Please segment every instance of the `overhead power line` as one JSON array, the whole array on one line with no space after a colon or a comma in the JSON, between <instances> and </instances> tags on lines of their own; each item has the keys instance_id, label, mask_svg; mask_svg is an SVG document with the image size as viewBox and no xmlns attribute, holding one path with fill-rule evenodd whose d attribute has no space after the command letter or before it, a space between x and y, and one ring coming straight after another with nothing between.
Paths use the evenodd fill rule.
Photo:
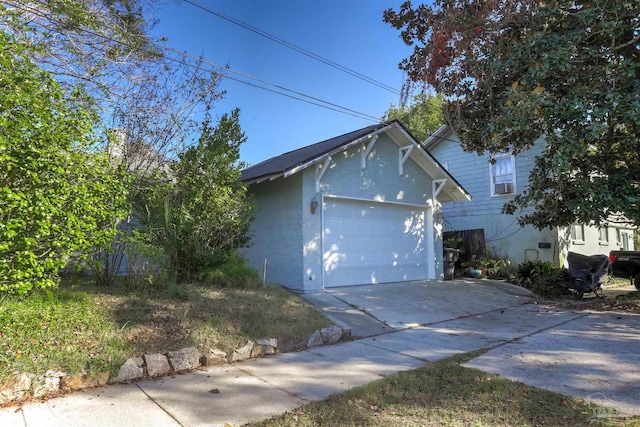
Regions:
<instances>
[{"instance_id":1,"label":"overhead power line","mask_svg":"<svg viewBox=\"0 0 640 427\"><path fill-rule=\"evenodd\" d=\"M203 58L162 45L155 43L150 43L153 47L176 54L184 58L188 58L208 65L215 68L209 71L216 72L226 79L234 81L296 100L344 114L375 122L380 122L380 119L374 116L327 101L286 87L269 82L235 70L227 66L223 66L206 60ZM150 54L156 54L151 50L133 46L125 42L95 32L90 30L82 29L84 33L104 39L122 45L131 49ZM31 7L5 2L13 7L39 16L62 25L62 22ZM166 59L190 67L197 68L198 65L182 60L173 57L167 56ZM262 86L245 80L229 76L227 73L231 73L257 82L261 84L273 87L281 90L281 91ZM290 92L285 93L280 91Z\"/></svg>"},{"instance_id":2,"label":"overhead power line","mask_svg":"<svg viewBox=\"0 0 640 427\"><path fill-rule=\"evenodd\" d=\"M191 5L227 21L279 44L313 59L353 76L366 82L393 93L397 95L401 95L400 91L390 86L347 67L319 55L280 38L220 12L208 6L203 5L193 0L182 0Z\"/></svg>"},{"instance_id":3,"label":"overhead power line","mask_svg":"<svg viewBox=\"0 0 640 427\"><path fill-rule=\"evenodd\" d=\"M165 46L154 44L155 47L195 60L219 69L222 73L229 72L258 82L270 86L301 96L305 97L314 101L320 102L330 106L338 108L378 122L381 119L346 107L343 107L337 104L322 100L322 99L293 90L288 88L235 70L229 67L214 63L203 58ZM228 76L224 77L232 80L242 82L241 80L235 79Z\"/></svg>"}]
</instances>

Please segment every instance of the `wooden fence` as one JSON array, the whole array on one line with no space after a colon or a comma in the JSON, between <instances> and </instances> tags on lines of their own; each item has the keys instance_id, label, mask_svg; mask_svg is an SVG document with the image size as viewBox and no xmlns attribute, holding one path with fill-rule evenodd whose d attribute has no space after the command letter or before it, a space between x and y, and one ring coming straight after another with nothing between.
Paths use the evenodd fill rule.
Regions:
<instances>
[{"instance_id":1,"label":"wooden fence","mask_svg":"<svg viewBox=\"0 0 640 427\"><path fill-rule=\"evenodd\" d=\"M485 242L484 229L473 229L469 230L445 231L443 234L444 241L454 238L462 240L458 247L461 251L460 258L461 261L468 261L474 256L480 258L485 256Z\"/></svg>"}]
</instances>

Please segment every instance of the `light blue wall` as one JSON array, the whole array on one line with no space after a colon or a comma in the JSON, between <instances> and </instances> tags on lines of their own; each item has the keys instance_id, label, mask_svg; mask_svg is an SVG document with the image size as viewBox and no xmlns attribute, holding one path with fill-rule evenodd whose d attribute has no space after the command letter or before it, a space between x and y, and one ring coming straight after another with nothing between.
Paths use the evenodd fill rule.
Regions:
<instances>
[{"instance_id":1,"label":"light blue wall","mask_svg":"<svg viewBox=\"0 0 640 427\"><path fill-rule=\"evenodd\" d=\"M305 289L321 289L322 283L321 224L321 194L381 201L389 201L425 205L432 195L432 179L410 157L405 164L402 177L399 173L399 146L385 134L381 134L368 156L365 170L361 168L361 158L364 146L360 144L333 156L331 164L321 179L320 192L316 193L315 182L316 166L310 167L303 171L303 185L302 194L304 281ZM441 235L437 236L435 253L436 261L436 277L440 277L442 272L442 262ZM314 198L320 204L317 212L312 215L309 207Z\"/></svg>"},{"instance_id":2,"label":"light blue wall","mask_svg":"<svg viewBox=\"0 0 640 427\"><path fill-rule=\"evenodd\" d=\"M251 227L253 246L242 250L250 266L262 273L264 258L268 259L267 282L281 284L293 289L304 291L322 288L321 222L322 218L322 194L381 201L390 201L413 204L426 205L432 194L432 179L410 158L405 162L403 175L399 177L399 146L385 134L381 134L367 160L367 167L363 170L361 166L361 154L364 148L361 144L333 156L332 161L321 181L320 192L316 191L315 184L316 164L286 178L282 177L249 186L249 190L255 201L255 219ZM435 277L442 277L442 235L436 234L434 255L436 268ZM312 215L310 207L313 200L318 202L317 210ZM436 227L441 232L441 225L436 222ZM436 208L436 220L440 217Z\"/></svg>"},{"instance_id":3,"label":"light blue wall","mask_svg":"<svg viewBox=\"0 0 640 427\"><path fill-rule=\"evenodd\" d=\"M265 258L267 259L267 282L283 285L293 289L301 290L303 286L301 273L302 269L301 235L302 231L302 213L301 209L302 179L301 174L295 174L287 178L279 178L273 181L267 181L249 186L249 192L254 197L255 205L255 218L251 226L253 245L242 250L250 266L258 271L262 276Z\"/></svg>"},{"instance_id":4,"label":"light blue wall","mask_svg":"<svg viewBox=\"0 0 640 427\"><path fill-rule=\"evenodd\" d=\"M538 259L544 261L558 262L559 254L561 250L556 229L545 229L540 231L530 226L522 228L517 223L516 216L502 214L502 208L505 203L513 198L513 195L501 195L491 196L489 154L481 155L464 152L456 135L449 132L441 142L428 151L441 163L447 166L448 170L471 195L473 200L456 203L447 203L443 205L443 213L445 230L484 229L487 246L492 247L498 256L510 258L513 263L520 263L526 260ZM529 172L533 168L536 156L544 151L544 141L540 138L531 150L516 156L515 163L517 192L523 191L528 185ZM551 249L540 249L537 243L551 243Z\"/></svg>"}]
</instances>

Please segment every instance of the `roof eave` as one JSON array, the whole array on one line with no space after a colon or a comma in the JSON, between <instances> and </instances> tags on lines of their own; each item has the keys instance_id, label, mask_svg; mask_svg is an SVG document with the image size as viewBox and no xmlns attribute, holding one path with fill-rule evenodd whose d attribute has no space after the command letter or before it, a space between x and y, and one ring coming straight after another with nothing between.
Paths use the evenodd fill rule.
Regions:
<instances>
[{"instance_id":1,"label":"roof eave","mask_svg":"<svg viewBox=\"0 0 640 427\"><path fill-rule=\"evenodd\" d=\"M287 170L283 171L283 176L286 178L311 166L320 162L324 159L346 150L368 139L372 138L376 135L384 132L395 126L390 124L368 134L341 145L341 146L313 158L304 163L295 166Z\"/></svg>"}]
</instances>

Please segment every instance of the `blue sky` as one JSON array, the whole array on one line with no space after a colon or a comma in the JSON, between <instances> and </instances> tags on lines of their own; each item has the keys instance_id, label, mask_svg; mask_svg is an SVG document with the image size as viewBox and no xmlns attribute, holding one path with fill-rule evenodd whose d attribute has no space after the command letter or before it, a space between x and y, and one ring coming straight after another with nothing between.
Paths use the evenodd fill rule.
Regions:
<instances>
[{"instance_id":1,"label":"blue sky","mask_svg":"<svg viewBox=\"0 0 640 427\"><path fill-rule=\"evenodd\" d=\"M227 65L234 69L291 89L380 118L391 103L398 104L398 95L377 87L323 64L183 2L170 1L157 7L155 16L160 20L152 34L167 37L167 46L197 55L203 55L206 60ZM329 0L317 1L197 0L202 4L400 90L404 76L397 66L402 59L410 54L410 49L401 42L398 31L382 21L382 11L389 7L398 8L402 0L385 1L365 0ZM276 155L369 125L374 122L331 111L224 79L220 87L227 92L225 98L216 104L214 114L220 116L238 106L241 110L241 125L248 139L241 150L241 159L252 165Z\"/></svg>"}]
</instances>

